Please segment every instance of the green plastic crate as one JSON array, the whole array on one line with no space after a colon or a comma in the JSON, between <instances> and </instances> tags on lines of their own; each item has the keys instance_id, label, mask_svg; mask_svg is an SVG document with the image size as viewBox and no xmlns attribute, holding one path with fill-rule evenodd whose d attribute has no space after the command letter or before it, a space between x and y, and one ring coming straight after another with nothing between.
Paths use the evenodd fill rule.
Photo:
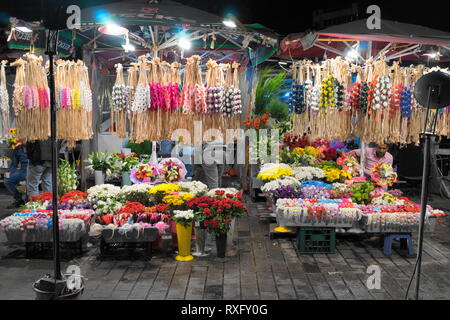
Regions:
<instances>
[{"instance_id":1,"label":"green plastic crate","mask_svg":"<svg viewBox=\"0 0 450 320\"><path fill-rule=\"evenodd\" d=\"M299 253L336 253L336 241L335 228L311 227L300 227L297 236L297 245Z\"/></svg>"}]
</instances>

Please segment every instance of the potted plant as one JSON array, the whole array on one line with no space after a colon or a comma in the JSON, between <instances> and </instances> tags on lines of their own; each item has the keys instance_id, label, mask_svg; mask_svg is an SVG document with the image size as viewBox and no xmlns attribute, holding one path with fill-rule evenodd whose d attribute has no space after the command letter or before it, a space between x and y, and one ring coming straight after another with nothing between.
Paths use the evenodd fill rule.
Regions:
<instances>
[{"instance_id":1,"label":"potted plant","mask_svg":"<svg viewBox=\"0 0 450 320\"><path fill-rule=\"evenodd\" d=\"M120 164L113 154L107 152L103 153L101 152L97 152L89 155L88 161L89 165L86 167L94 170L95 180L95 185L100 185L104 184L105 180L105 176L109 176L116 172L120 166Z\"/></svg>"},{"instance_id":2,"label":"potted plant","mask_svg":"<svg viewBox=\"0 0 450 320\"><path fill-rule=\"evenodd\" d=\"M203 218L201 219L203 226L207 228L208 232L215 234L217 253L217 258L225 258L227 240L227 236L230 230L232 220L242 215L247 209L245 205L240 201L228 198L226 195L222 199L210 197L202 197L194 199L188 203L188 207L193 207L197 211L202 212Z\"/></svg>"},{"instance_id":3,"label":"potted plant","mask_svg":"<svg viewBox=\"0 0 450 320\"><path fill-rule=\"evenodd\" d=\"M194 218L194 214L193 210L174 210L173 220L176 221L176 226L178 242L178 254L175 260L184 262L193 260L190 250L191 246L192 224Z\"/></svg>"},{"instance_id":4,"label":"potted plant","mask_svg":"<svg viewBox=\"0 0 450 320\"><path fill-rule=\"evenodd\" d=\"M217 200L209 197L199 197L191 200L187 203L187 206L194 209L195 236L196 238L196 252L192 255L199 256L205 256L209 255L205 252L206 237L207 233L207 229L204 223L204 221L208 219L211 212L210 206Z\"/></svg>"},{"instance_id":5,"label":"potted plant","mask_svg":"<svg viewBox=\"0 0 450 320\"><path fill-rule=\"evenodd\" d=\"M128 155L123 154L125 153L117 153L116 156L121 165L122 182L122 186L131 185L130 173L131 169L139 165L139 159L136 153L131 153Z\"/></svg>"}]
</instances>

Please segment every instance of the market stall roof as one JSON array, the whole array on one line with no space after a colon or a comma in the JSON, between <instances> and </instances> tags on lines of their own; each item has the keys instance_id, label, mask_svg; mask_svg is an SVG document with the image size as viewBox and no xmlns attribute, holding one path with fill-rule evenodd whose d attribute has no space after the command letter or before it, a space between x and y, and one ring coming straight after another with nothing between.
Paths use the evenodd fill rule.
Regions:
<instances>
[{"instance_id":1,"label":"market stall roof","mask_svg":"<svg viewBox=\"0 0 450 320\"><path fill-rule=\"evenodd\" d=\"M248 48L252 48L257 53L255 58L251 58L252 63L258 63L271 56L278 48L278 34L259 24L245 25L238 23L236 28L226 27L223 23L223 18L202 10L186 6L180 3L168 0L152 1L142 0L116 2L98 6L84 8L81 12L81 30L64 30L60 32L60 45L57 53L68 56L74 48L81 48L92 51L103 60L103 64L112 67L115 63L136 60L138 56L149 52L153 55L157 52L170 56L179 55L175 50L181 38L191 42L193 48L184 54L188 55L195 54L205 55L205 60L214 57L225 63L232 60L244 64L249 62ZM30 36L25 34L16 29L14 38L9 42L9 48L20 49L30 49ZM124 27L129 31L127 35L118 36L105 34L98 31L99 27L111 23ZM45 45L45 35L41 26L36 26L33 36L40 33L33 45L35 49L43 49ZM135 51L126 52L122 46L127 43L134 45Z\"/></svg>"},{"instance_id":2,"label":"market stall roof","mask_svg":"<svg viewBox=\"0 0 450 320\"><path fill-rule=\"evenodd\" d=\"M412 55L417 53L433 46L439 47L442 55L441 61L450 61L449 47L450 49L450 33L438 30L428 28L423 26L387 20L381 20L381 29L374 29L372 30L367 27L367 20L365 19L329 27L312 33L297 33L291 34L281 41L280 47L282 52L281 56L288 57L323 57L325 50L330 56L343 54L343 50L347 49L349 43L357 41L372 41L373 45L371 54L375 55L382 51L387 55L390 51L391 58L418 59Z\"/></svg>"}]
</instances>

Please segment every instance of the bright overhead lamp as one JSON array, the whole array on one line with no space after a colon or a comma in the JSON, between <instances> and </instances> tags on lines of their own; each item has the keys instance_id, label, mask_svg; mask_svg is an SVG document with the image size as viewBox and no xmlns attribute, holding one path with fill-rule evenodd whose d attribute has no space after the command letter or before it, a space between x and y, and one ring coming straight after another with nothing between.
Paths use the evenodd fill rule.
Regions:
<instances>
[{"instance_id":1,"label":"bright overhead lamp","mask_svg":"<svg viewBox=\"0 0 450 320\"><path fill-rule=\"evenodd\" d=\"M111 35L118 36L123 35L128 33L128 29L120 26L116 24L112 23L108 24L99 28L98 31L102 33L107 35Z\"/></svg>"},{"instance_id":2,"label":"bright overhead lamp","mask_svg":"<svg viewBox=\"0 0 450 320\"><path fill-rule=\"evenodd\" d=\"M227 19L223 21L223 24L227 27L231 28L235 28L237 27L236 23L233 20Z\"/></svg>"},{"instance_id":3,"label":"bright overhead lamp","mask_svg":"<svg viewBox=\"0 0 450 320\"><path fill-rule=\"evenodd\" d=\"M358 59L359 56L357 51L353 49L352 49L348 51L346 55L346 58L350 60L354 60Z\"/></svg>"},{"instance_id":4,"label":"bright overhead lamp","mask_svg":"<svg viewBox=\"0 0 450 320\"><path fill-rule=\"evenodd\" d=\"M429 58L434 59L438 58L442 56L440 53L441 52L432 52L428 53L423 54L429 57Z\"/></svg>"},{"instance_id":5,"label":"bright overhead lamp","mask_svg":"<svg viewBox=\"0 0 450 320\"><path fill-rule=\"evenodd\" d=\"M179 47L184 50L188 50L190 49L192 45L191 41L185 38L181 38L180 40L179 38L178 45Z\"/></svg>"},{"instance_id":6,"label":"bright overhead lamp","mask_svg":"<svg viewBox=\"0 0 450 320\"><path fill-rule=\"evenodd\" d=\"M25 26L18 26L20 27L16 27L16 29L24 33L31 33L32 31L31 29Z\"/></svg>"}]
</instances>

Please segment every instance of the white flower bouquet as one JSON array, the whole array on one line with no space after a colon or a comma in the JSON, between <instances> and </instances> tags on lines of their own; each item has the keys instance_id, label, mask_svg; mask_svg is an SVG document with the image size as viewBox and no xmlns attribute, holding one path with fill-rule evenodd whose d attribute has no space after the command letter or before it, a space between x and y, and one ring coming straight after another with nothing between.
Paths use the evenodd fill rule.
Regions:
<instances>
[{"instance_id":1,"label":"white flower bouquet","mask_svg":"<svg viewBox=\"0 0 450 320\"><path fill-rule=\"evenodd\" d=\"M174 213L173 218L176 222L185 226L187 226L193 222L194 218L194 211L192 210L174 210L173 213Z\"/></svg>"},{"instance_id":2,"label":"white flower bouquet","mask_svg":"<svg viewBox=\"0 0 450 320\"><path fill-rule=\"evenodd\" d=\"M207 191L208 193L208 189L207 185L199 181L190 181L186 182L178 182L177 185L181 188L183 192L187 192L193 194L198 197L204 195Z\"/></svg>"},{"instance_id":3,"label":"white flower bouquet","mask_svg":"<svg viewBox=\"0 0 450 320\"><path fill-rule=\"evenodd\" d=\"M271 181L265 184L261 187L261 191L266 192L267 192L278 189L285 186L290 186L294 188L299 187L301 182L297 179L293 177L286 176L273 181Z\"/></svg>"},{"instance_id":4,"label":"white flower bouquet","mask_svg":"<svg viewBox=\"0 0 450 320\"><path fill-rule=\"evenodd\" d=\"M325 173L322 169L314 167L306 166L308 167L294 167L292 168L293 172L293 176L298 180L300 181L311 180L317 180L322 179L325 177Z\"/></svg>"}]
</instances>

